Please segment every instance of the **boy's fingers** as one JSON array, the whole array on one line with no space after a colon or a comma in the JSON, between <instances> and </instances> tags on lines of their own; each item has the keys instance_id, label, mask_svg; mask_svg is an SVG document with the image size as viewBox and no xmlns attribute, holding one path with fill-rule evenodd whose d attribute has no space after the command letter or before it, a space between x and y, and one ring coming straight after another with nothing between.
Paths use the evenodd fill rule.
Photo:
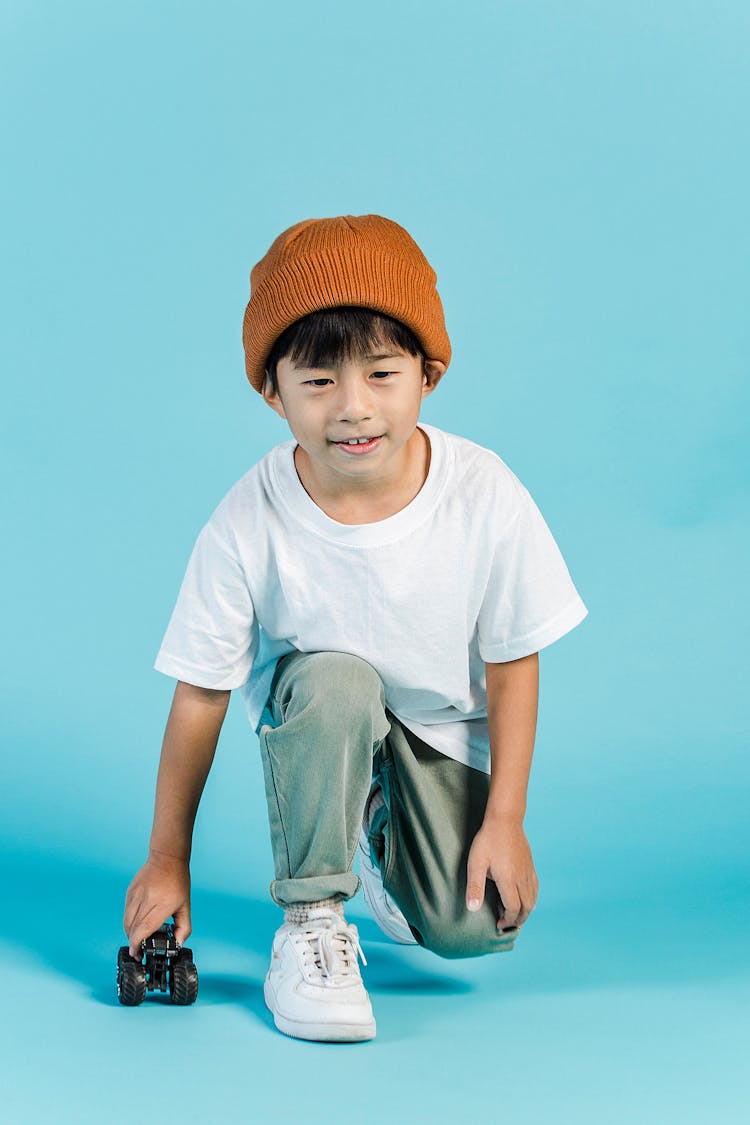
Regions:
<instances>
[{"instance_id":1,"label":"boy's fingers","mask_svg":"<svg viewBox=\"0 0 750 1125\"><path fill-rule=\"evenodd\" d=\"M521 900L516 888L512 887L498 887L498 892L500 896L502 907L502 912L499 920L503 927L517 926L521 924L519 920L522 911Z\"/></svg>"},{"instance_id":2,"label":"boy's fingers","mask_svg":"<svg viewBox=\"0 0 750 1125\"><path fill-rule=\"evenodd\" d=\"M141 952L141 942L157 930L165 919L161 917L157 906L153 906L136 918L128 934L129 942L129 949L132 956L139 957Z\"/></svg>"},{"instance_id":3,"label":"boy's fingers","mask_svg":"<svg viewBox=\"0 0 750 1125\"><path fill-rule=\"evenodd\" d=\"M516 924L519 927L527 921L535 905L535 895L533 891L527 888L523 892L521 900L521 905Z\"/></svg>"},{"instance_id":4,"label":"boy's fingers","mask_svg":"<svg viewBox=\"0 0 750 1125\"><path fill-rule=\"evenodd\" d=\"M129 951L132 956L137 956L137 952L134 951L134 945L131 936L134 932L137 922L139 907L129 904L126 909L123 920L123 927L129 941Z\"/></svg>"},{"instance_id":5,"label":"boy's fingers","mask_svg":"<svg viewBox=\"0 0 750 1125\"><path fill-rule=\"evenodd\" d=\"M145 909L143 889L135 881L127 890L123 924L123 928L130 941L130 949L131 955L138 956L138 951L134 952L135 931L140 925Z\"/></svg>"},{"instance_id":6,"label":"boy's fingers","mask_svg":"<svg viewBox=\"0 0 750 1125\"><path fill-rule=\"evenodd\" d=\"M474 859L470 855L467 871L467 881L466 904L468 909L472 911L479 910L484 900L487 864Z\"/></svg>"},{"instance_id":7,"label":"boy's fingers","mask_svg":"<svg viewBox=\"0 0 750 1125\"><path fill-rule=\"evenodd\" d=\"M502 922L503 926L511 926L520 927L525 923L530 913L522 906L519 911L514 921L504 918Z\"/></svg>"},{"instance_id":8,"label":"boy's fingers","mask_svg":"<svg viewBox=\"0 0 750 1125\"><path fill-rule=\"evenodd\" d=\"M175 939L178 944L182 945L186 942L192 931L191 924L190 911L188 906L184 906L177 909L173 914L175 926Z\"/></svg>"},{"instance_id":9,"label":"boy's fingers","mask_svg":"<svg viewBox=\"0 0 750 1125\"><path fill-rule=\"evenodd\" d=\"M521 908L516 925L520 926L527 921L536 904L538 892L538 882L535 871L529 880L521 886Z\"/></svg>"}]
</instances>

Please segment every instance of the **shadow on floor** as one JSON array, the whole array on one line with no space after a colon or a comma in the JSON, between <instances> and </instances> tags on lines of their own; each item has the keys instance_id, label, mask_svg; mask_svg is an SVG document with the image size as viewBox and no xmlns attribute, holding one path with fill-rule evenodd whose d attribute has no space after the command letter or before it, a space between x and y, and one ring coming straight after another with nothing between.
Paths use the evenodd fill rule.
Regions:
<instances>
[{"instance_id":1,"label":"shadow on floor","mask_svg":"<svg viewBox=\"0 0 750 1125\"><path fill-rule=\"evenodd\" d=\"M692 920L690 889L675 882L651 902L602 901L593 895L582 903L537 909L510 956L447 962L422 949L391 944L370 919L355 917L367 959L366 982L371 993L454 994L473 992L486 977L484 967L491 961L493 981L500 972L504 995L528 995L584 989L706 982L739 975L745 962L747 905L741 889L725 885L715 905L710 935ZM0 939L24 949L56 973L80 983L98 1003L117 1005L114 981L117 947L125 941L121 929L124 895L132 874L49 854L6 854L0 860L3 908L0 917ZM201 974L201 997L206 1003L240 1005L267 1022L262 987L273 934L281 921L281 910L270 900L193 888L193 918L196 929L190 940ZM212 965L201 973L200 942L212 951ZM227 962L237 971L225 973L213 971L228 945ZM359 912L366 909L358 898Z\"/></svg>"},{"instance_id":2,"label":"shadow on floor","mask_svg":"<svg viewBox=\"0 0 750 1125\"><path fill-rule=\"evenodd\" d=\"M3 900L0 939L16 945L58 974L81 984L98 1003L119 1007L115 985L115 966L118 946L125 943L122 920L125 892L132 874L107 870L98 865L42 853L6 855L0 861ZM284 919L279 907L270 900L212 891L193 886L192 901L194 931L189 942L199 968L201 1001L210 1004L233 1004L250 1009L265 1022L271 1021L264 1004L262 986L274 932ZM406 959L401 948L389 942L372 920L355 918L367 959L367 986L371 992L452 994L472 991L473 984L443 971L433 972L426 963L416 964L413 957L432 958L426 951L410 948ZM201 970L200 943L213 948L213 962L224 944L233 948L229 960L236 965L238 949L248 964L247 973L225 973ZM169 1002L167 998L151 992L148 1003Z\"/></svg>"}]
</instances>

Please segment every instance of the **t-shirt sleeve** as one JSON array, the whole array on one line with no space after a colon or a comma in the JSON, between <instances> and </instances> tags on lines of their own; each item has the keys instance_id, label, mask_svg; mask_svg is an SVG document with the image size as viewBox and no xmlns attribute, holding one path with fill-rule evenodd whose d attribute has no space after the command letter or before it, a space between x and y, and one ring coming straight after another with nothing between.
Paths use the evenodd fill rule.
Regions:
<instances>
[{"instance_id":1,"label":"t-shirt sleeve","mask_svg":"<svg viewBox=\"0 0 750 1125\"><path fill-rule=\"evenodd\" d=\"M559 639L582 621L589 612L574 585L562 555L541 513L528 491L516 478L518 504L516 513L496 541L488 582L478 618L478 639L480 655L485 662L507 662L531 654Z\"/></svg>"},{"instance_id":2,"label":"t-shirt sleeve","mask_svg":"<svg viewBox=\"0 0 750 1125\"><path fill-rule=\"evenodd\" d=\"M154 665L155 670L196 686L222 690L234 689L246 684L258 649L259 633L250 590L231 538L214 517L202 529L192 551L173 612Z\"/></svg>"}]
</instances>

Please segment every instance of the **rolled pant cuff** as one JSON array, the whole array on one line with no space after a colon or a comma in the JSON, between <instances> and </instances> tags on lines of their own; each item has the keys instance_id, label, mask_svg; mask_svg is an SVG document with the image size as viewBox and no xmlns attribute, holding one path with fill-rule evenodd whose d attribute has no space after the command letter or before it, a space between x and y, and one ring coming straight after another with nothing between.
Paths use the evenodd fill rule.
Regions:
<instances>
[{"instance_id":1,"label":"rolled pant cuff","mask_svg":"<svg viewBox=\"0 0 750 1125\"><path fill-rule=\"evenodd\" d=\"M304 878L274 880L270 885L270 893L273 900L280 906L319 901L327 898L348 899L354 896L359 889L361 881L355 873L347 872L342 874L315 876Z\"/></svg>"}]
</instances>

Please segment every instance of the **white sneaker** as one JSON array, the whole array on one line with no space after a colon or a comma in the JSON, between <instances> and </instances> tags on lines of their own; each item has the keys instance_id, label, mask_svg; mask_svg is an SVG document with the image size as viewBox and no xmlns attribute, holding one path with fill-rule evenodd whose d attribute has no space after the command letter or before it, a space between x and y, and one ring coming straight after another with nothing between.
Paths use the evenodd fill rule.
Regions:
<instances>
[{"instance_id":1,"label":"white sneaker","mask_svg":"<svg viewBox=\"0 0 750 1125\"><path fill-rule=\"evenodd\" d=\"M264 984L264 996L277 1028L288 1036L315 1041L361 1041L375 1038L376 1026L369 997L363 985L357 958L359 954L366 965L359 941L357 928L332 909L321 907L310 910L307 922L285 923L277 930L273 944L271 965Z\"/></svg>"},{"instance_id":2,"label":"white sneaker","mask_svg":"<svg viewBox=\"0 0 750 1125\"><path fill-rule=\"evenodd\" d=\"M358 847L359 861L359 870L365 900L379 928L396 943L408 945L418 944L412 933L404 916L394 901L384 889L380 867L372 860L368 838L368 834L372 813L385 802L380 787L374 784L365 808Z\"/></svg>"}]
</instances>

